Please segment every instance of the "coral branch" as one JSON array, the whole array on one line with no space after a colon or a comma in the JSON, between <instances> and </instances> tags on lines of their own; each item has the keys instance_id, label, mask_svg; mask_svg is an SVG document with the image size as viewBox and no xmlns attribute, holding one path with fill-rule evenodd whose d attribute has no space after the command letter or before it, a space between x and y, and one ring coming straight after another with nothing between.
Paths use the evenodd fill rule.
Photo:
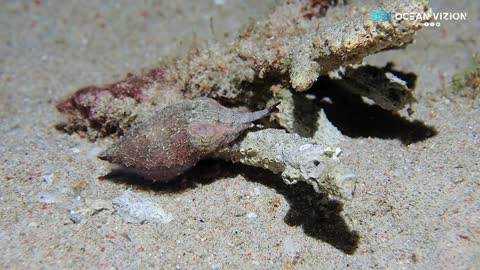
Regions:
<instances>
[{"instance_id":1,"label":"coral branch","mask_svg":"<svg viewBox=\"0 0 480 270\"><path fill-rule=\"evenodd\" d=\"M296 134L290 134L278 129L265 129L247 133L245 137L236 142L233 146L225 148L214 154L214 157L230 161L267 169L275 173L280 173L284 181L288 184L294 184L301 180L313 186L315 191L337 196L348 199L352 197L355 184L355 178L353 174L344 168L339 162L338 158L339 150L327 148L314 143L311 139L303 138Z\"/></svg>"},{"instance_id":2,"label":"coral branch","mask_svg":"<svg viewBox=\"0 0 480 270\"><path fill-rule=\"evenodd\" d=\"M158 104L165 105L164 99L189 98L208 95L215 98L227 99L234 102L251 89L253 84L265 86L256 89L269 89L271 85L279 83L299 91L306 91L319 76L346 65L359 62L366 56L388 49L400 48L413 41L414 33L423 26L421 21L392 19L386 22L372 22L367 12L379 9L403 13L426 12L429 8L425 2L401 0L387 1L380 7L370 7L362 10L350 6L331 8L325 17L321 17L326 11L328 1L292 1L280 7L265 20L245 31L235 40L227 44L216 44L205 50L195 50L183 58L167 63L142 75L131 75L121 82L101 87L89 87L81 90L57 105L58 110L69 115L67 129L85 132L91 139L118 131L122 132L132 124L143 119L156 109Z\"/></svg>"},{"instance_id":3,"label":"coral branch","mask_svg":"<svg viewBox=\"0 0 480 270\"><path fill-rule=\"evenodd\" d=\"M400 110L407 105L412 104L415 100L412 90L407 87L407 83L390 72L383 69L368 65L363 65L361 66L349 66L345 68L341 68L338 72L334 72L330 74L334 82L340 87L352 93L367 97L373 100L378 105L384 109L395 111ZM340 79L336 78L338 75Z\"/></svg>"}]
</instances>

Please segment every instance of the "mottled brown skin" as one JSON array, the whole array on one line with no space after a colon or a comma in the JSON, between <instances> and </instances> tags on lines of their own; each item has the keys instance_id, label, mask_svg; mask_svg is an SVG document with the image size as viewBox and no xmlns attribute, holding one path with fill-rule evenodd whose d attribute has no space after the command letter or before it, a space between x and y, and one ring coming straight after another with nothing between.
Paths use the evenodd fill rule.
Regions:
<instances>
[{"instance_id":1,"label":"mottled brown skin","mask_svg":"<svg viewBox=\"0 0 480 270\"><path fill-rule=\"evenodd\" d=\"M222 106L214 100L209 98L199 98L192 100L185 100L166 107L150 119L130 130L115 144L99 155L99 158L120 165L128 171L141 175L146 178L156 181L165 181L173 178L192 167L200 160L236 139L242 132L250 126L251 122L267 116L275 110L275 106L260 111L248 113L240 113Z\"/></svg>"}]
</instances>

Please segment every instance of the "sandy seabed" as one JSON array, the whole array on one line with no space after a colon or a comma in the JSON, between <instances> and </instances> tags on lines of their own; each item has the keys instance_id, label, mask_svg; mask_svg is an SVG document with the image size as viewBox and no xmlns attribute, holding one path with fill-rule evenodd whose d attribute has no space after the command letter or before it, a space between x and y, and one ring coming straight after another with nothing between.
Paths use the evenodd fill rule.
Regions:
<instances>
[{"instance_id":1,"label":"sandy seabed","mask_svg":"<svg viewBox=\"0 0 480 270\"><path fill-rule=\"evenodd\" d=\"M111 167L95 157L113 141L106 139L93 143L75 134L69 135L54 128L65 119L55 109L55 101L86 85L113 82L128 72L138 73L142 68L153 66L164 58L220 41L246 23L272 11L275 1L196 1L100 1L4 1L0 2L0 149L3 165L0 170L0 226L1 268L11 269L102 268L138 269L142 268L171 269L472 269L480 267L480 109L471 106L470 101L456 96L442 97L441 73L449 77L466 67L479 46L479 1L436 1L431 3L434 10L468 11L467 22L444 21L440 27L426 28L419 33L415 43L405 50L386 52L367 58L367 62L382 66L391 60L397 69L418 74L416 113L410 118L405 114L395 116L366 106L355 108L339 108L333 123L347 138L342 155L344 164L355 171L358 181L353 200L342 202L328 199L302 184L287 186L276 176L262 170L215 161L202 162L179 183L171 185L153 184L126 178L104 179ZM162 221L142 224L128 223L114 206L127 190L163 210L166 217ZM434 130L435 137L423 136L419 130Z\"/></svg>"}]
</instances>

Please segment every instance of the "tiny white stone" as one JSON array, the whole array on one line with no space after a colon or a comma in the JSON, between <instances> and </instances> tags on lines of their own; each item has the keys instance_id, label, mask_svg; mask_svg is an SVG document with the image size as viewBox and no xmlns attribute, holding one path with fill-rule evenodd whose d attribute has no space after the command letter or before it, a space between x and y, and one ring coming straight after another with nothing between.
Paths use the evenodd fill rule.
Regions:
<instances>
[{"instance_id":1,"label":"tiny white stone","mask_svg":"<svg viewBox=\"0 0 480 270\"><path fill-rule=\"evenodd\" d=\"M335 150L335 157L339 157L340 153L341 155L342 149L338 147L337 147Z\"/></svg>"},{"instance_id":2,"label":"tiny white stone","mask_svg":"<svg viewBox=\"0 0 480 270\"><path fill-rule=\"evenodd\" d=\"M28 224L28 227L36 227L39 225L35 222L32 222Z\"/></svg>"},{"instance_id":3,"label":"tiny white stone","mask_svg":"<svg viewBox=\"0 0 480 270\"><path fill-rule=\"evenodd\" d=\"M56 194L46 192L42 192L37 195L37 201L41 203L51 204L54 203L60 202L60 200L57 196Z\"/></svg>"},{"instance_id":4,"label":"tiny white stone","mask_svg":"<svg viewBox=\"0 0 480 270\"><path fill-rule=\"evenodd\" d=\"M258 196L262 194L261 189L257 187L256 186L253 190L253 195Z\"/></svg>"},{"instance_id":5,"label":"tiny white stone","mask_svg":"<svg viewBox=\"0 0 480 270\"><path fill-rule=\"evenodd\" d=\"M49 175L44 175L40 176L40 179L45 182L45 183L49 185L50 184L51 184L53 180L52 179L53 174Z\"/></svg>"},{"instance_id":6,"label":"tiny white stone","mask_svg":"<svg viewBox=\"0 0 480 270\"><path fill-rule=\"evenodd\" d=\"M100 147L96 146L94 147L88 152L87 157L90 159L97 159L98 154L100 154L102 150Z\"/></svg>"},{"instance_id":7,"label":"tiny white stone","mask_svg":"<svg viewBox=\"0 0 480 270\"><path fill-rule=\"evenodd\" d=\"M284 239L283 244L283 253L287 255L292 258L293 258L299 255L300 251L300 247L299 245L292 237L288 236Z\"/></svg>"}]
</instances>

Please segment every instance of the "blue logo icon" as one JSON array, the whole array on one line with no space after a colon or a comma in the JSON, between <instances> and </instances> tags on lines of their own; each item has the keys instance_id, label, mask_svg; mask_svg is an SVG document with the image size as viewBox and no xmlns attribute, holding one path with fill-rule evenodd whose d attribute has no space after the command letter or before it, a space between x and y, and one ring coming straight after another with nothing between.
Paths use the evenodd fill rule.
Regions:
<instances>
[{"instance_id":1,"label":"blue logo icon","mask_svg":"<svg viewBox=\"0 0 480 270\"><path fill-rule=\"evenodd\" d=\"M371 12L370 11L371 21L376 22L387 22L391 20L392 14L384 10L380 10Z\"/></svg>"}]
</instances>

